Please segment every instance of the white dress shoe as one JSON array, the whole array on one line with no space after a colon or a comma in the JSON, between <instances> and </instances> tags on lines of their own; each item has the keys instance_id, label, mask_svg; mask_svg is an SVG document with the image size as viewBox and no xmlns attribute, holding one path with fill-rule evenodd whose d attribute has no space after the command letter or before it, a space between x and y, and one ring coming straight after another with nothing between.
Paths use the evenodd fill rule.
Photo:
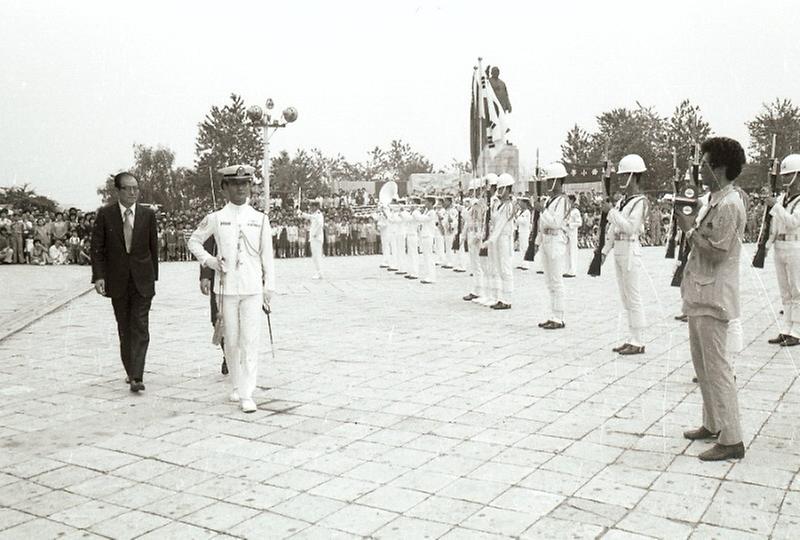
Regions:
<instances>
[{"instance_id":1,"label":"white dress shoe","mask_svg":"<svg viewBox=\"0 0 800 540\"><path fill-rule=\"evenodd\" d=\"M251 399L243 399L241 402L241 410L246 413L251 413L257 411L257 407L255 402Z\"/></svg>"},{"instance_id":2,"label":"white dress shoe","mask_svg":"<svg viewBox=\"0 0 800 540\"><path fill-rule=\"evenodd\" d=\"M229 396L229 401L232 402L237 403L240 401L240 397L237 390L233 390Z\"/></svg>"}]
</instances>

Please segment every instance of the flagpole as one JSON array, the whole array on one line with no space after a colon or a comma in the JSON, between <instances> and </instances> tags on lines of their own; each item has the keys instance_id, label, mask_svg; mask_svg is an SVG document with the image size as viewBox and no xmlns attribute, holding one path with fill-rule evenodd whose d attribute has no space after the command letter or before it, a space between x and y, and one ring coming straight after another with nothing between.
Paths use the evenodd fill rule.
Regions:
<instances>
[{"instance_id":1,"label":"flagpole","mask_svg":"<svg viewBox=\"0 0 800 540\"><path fill-rule=\"evenodd\" d=\"M484 121L485 107L483 86L485 82L482 64L482 57L478 57L478 101L479 113L478 117L479 125L479 146L482 176L486 176L486 160L485 155L484 140L486 136Z\"/></svg>"}]
</instances>

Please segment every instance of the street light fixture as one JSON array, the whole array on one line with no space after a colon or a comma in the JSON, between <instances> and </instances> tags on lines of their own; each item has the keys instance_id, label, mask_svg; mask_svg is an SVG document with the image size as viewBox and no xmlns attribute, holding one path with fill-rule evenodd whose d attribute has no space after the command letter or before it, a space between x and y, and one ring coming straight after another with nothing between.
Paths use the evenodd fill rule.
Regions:
<instances>
[{"instance_id":1,"label":"street light fixture","mask_svg":"<svg viewBox=\"0 0 800 540\"><path fill-rule=\"evenodd\" d=\"M274 103L270 97L265 103L266 115L260 106L254 105L247 109L247 116L251 123L256 126L262 128L262 135L264 146L264 151L262 168L264 179L264 197L265 211L268 212L270 208L270 165L269 142L270 137L280 128L286 127L290 123L296 121L298 114L297 110L293 107L288 107L284 109L279 118L273 118L271 111L274 107ZM270 128L273 130L270 135Z\"/></svg>"}]
</instances>

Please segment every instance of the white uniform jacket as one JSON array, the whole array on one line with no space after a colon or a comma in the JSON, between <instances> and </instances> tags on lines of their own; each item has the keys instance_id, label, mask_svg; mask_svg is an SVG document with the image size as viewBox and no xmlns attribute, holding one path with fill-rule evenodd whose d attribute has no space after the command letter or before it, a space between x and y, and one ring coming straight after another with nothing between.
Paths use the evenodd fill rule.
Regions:
<instances>
[{"instance_id":1,"label":"white uniform jacket","mask_svg":"<svg viewBox=\"0 0 800 540\"><path fill-rule=\"evenodd\" d=\"M312 242L322 242L323 240L324 217L321 211L318 210L313 213L304 213L303 217L310 221L309 236L309 240Z\"/></svg>"},{"instance_id":2,"label":"white uniform jacket","mask_svg":"<svg viewBox=\"0 0 800 540\"><path fill-rule=\"evenodd\" d=\"M419 234L420 238L428 238L436 236L439 232L437 227L438 221L436 210L430 209L426 209L417 214L415 212L415 217L420 223Z\"/></svg>"},{"instance_id":3,"label":"white uniform jacket","mask_svg":"<svg viewBox=\"0 0 800 540\"><path fill-rule=\"evenodd\" d=\"M224 259L226 272L222 290L220 286L220 272L215 272L215 290L225 295L247 295L262 294L264 289L275 291L275 278L272 243L272 234L269 222L265 215L248 204L238 206L229 202L220 210L207 215L190 237L187 246L200 263L204 266L213 256L204 249L203 244L210 236L214 236L217 247L218 258Z\"/></svg>"},{"instance_id":4,"label":"white uniform jacket","mask_svg":"<svg viewBox=\"0 0 800 540\"><path fill-rule=\"evenodd\" d=\"M608 224L606 232L606 238L603 253L607 255L616 244L624 242L632 249L631 254L639 253L640 247L640 235L644 233L644 229L648 210L648 202L645 195L639 194L629 198L621 199L610 211L608 215Z\"/></svg>"},{"instance_id":5,"label":"white uniform jacket","mask_svg":"<svg viewBox=\"0 0 800 540\"><path fill-rule=\"evenodd\" d=\"M770 211L773 220L770 232L770 244L774 244L776 248L783 249L800 249L800 210L797 209L800 204L800 196L797 196L786 202L787 193L782 193L777 199Z\"/></svg>"},{"instance_id":6,"label":"white uniform jacket","mask_svg":"<svg viewBox=\"0 0 800 540\"><path fill-rule=\"evenodd\" d=\"M560 194L553 197L548 197L543 209L540 214L539 222L538 235L536 241L536 245L543 245L553 243L558 243L566 245L567 239L567 217L569 209L569 200L565 195Z\"/></svg>"}]
</instances>

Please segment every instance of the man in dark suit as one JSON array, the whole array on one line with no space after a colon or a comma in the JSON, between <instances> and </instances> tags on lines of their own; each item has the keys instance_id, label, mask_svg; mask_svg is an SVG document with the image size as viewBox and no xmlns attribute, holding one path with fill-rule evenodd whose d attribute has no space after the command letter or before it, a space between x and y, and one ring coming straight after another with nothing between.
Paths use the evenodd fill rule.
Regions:
<instances>
[{"instance_id":1,"label":"man in dark suit","mask_svg":"<svg viewBox=\"0 0 800 540\"><path fill-rule=\"evenodd\" d=\"M157 227L155 212L136 203L139 193L138 181L131 173L123 172L115 176L114 184L117 194L117 202L101 207L98 211L92 235L92 280L98 293L111 298L119 334L121 359L127 374L131 392L138 392L145 389L142 381L146 354L149 343L149 314L152 298L155 293L154 283L158 278L158 250Z\"/></svg>"}]
</instances>

